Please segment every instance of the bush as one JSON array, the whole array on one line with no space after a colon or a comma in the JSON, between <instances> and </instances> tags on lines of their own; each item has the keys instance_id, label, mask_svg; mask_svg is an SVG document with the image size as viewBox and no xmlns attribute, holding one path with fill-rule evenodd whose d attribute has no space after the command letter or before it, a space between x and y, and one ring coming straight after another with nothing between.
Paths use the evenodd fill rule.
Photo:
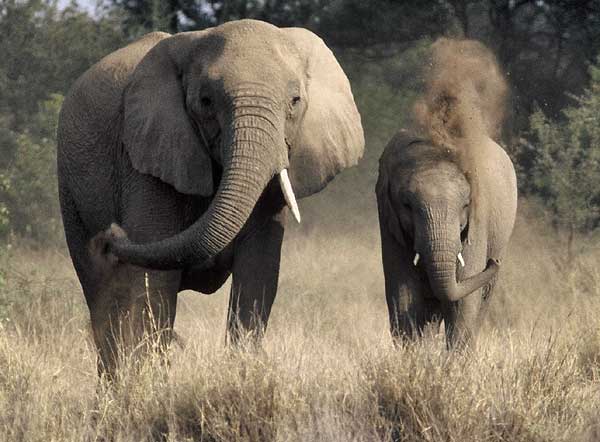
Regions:
<instances>
[{"instance_id":1,"label":"bush","mask_svg":"<svg viewBox=\"0 0 600 442\"><path fill-rule=\"evenodd\" d=\"M56 1L44 0L0 0L0 35L10 38L0 38L0 147L0 240L5 239L12 233L23 235L42 242L55 241L59 236L60 227L55 172L55 130L62 97L80 75L94 62L125 43L124 35L120 30L120 18L114 13L94 18L78 7L75 2L61 10Z\"/></svg>"},{"instance_id":2,"label":"bush","mask_svg":"<svg viewBox=\"0 0 600 442\"><path fill-rule=\"evenodd\" d=\"M29 236L38 241L43 242L55 241L59 237L60 225L56 179L56 143L55 130L59 112L63 99L62 95L54 94L41 104L39 112L32 119L37 134L28 131L17 133L6 131L12 138L15 150L12 163L6 168L0 170L0 236L6 237L10 232Z\"/></svg>"},{"instance_id":3,"label":"bush","mask_svg":"<svg viewBox=\"0 0 600 442\"><path fill-rule=\"evenodd\" d=\"M529 190L539 195L550 210L556 226L566 227L572 232L589 232L597 228L600 224L600 126L597 119L600 114L600 57L597 64L590 69L591 81L589 88L579 97L573 97L579 105L567 108L563 112L564 119L560 121L552 121L539 109L530 118L531 135L535 141L530 149L534 156L529 177Z\"/></svg>"}]
</instances>

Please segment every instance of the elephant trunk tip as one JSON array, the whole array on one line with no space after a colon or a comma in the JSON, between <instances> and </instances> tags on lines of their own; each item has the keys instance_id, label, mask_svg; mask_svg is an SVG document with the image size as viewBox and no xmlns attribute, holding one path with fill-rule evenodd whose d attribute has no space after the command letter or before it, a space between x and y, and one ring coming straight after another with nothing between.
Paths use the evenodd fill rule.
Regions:
<instances>
[{"instance_id":1,"label":"elephant trunk tip","mask_svg":"<svg viewBox=\"0 0 600 442\"><path fill-rule=\"evenodd\" d=\"M130 243L125 231L117 223L112 223L109 228L96 234L89 242L88 249L91 261L95 268L101 272L101 269L114 266L119 260L119 245Z\"/></svg>"},{"instance_id":2,"label":"elephant trunk tip","mask_svg":"<svg viewBox=\"0 0 600 442\"><path fill-rule=\"evenodd\" d=\"M500 264L499 260L495 259L488 259L485 270L478 274L456 284L453 284L453 287L446 293L448 301L453 302L458 301L477 290L490 283L497 274L499 270Z\"/></svg>"}]
</instances>

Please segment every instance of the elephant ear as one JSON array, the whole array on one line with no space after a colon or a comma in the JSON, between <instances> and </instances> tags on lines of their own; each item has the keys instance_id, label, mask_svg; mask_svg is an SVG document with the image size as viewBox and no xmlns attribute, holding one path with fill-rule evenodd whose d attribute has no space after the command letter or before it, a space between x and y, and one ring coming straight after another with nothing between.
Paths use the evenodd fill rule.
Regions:
<instances>
[{"instance_id":1,"label":"elephant ear","mask_svg":"<svg viewBox=\"0 0 600 442\"><path fill-rule=\"evenodd\" d=\"M389 175L387 171L385 156L380 159L378 182L376 184L376 192L380 224L381 226L385 227L402 248L406 248L406 243L397 213L392 204L391 195L391 191L389 183Z\"/></svg>"},{"instance_id":2,"label":"elephant ear","mask_svg":"<svg viewBox=\"0 0 600 442\"><path fill-rule=\"evenodd\" d=\"M298 197L304 197L319 191L343 169L357 164L364 151L364 138L360 115L356 107L348 79L331 51L320 38L308 30L299 28L283 29L294 42L299 51L305 71L307 99L307 108L290 151L290 177L294 191Z\"/></svg>"},{"instance_id":3,"label":"elephant ear","mask_svg":"<svg viewBox=\"0 0 600 442\"><path fill-rule=\"evenodd\" d=\"M398 243L402 248L406 248L407 241L405 237L405 232L401 227L398 213L394 207L392 196L392 187L390 183L390 176L397 180L403 179L396 171L394 176L391 171L396 169L403 171L404 167L398 167L399 163L403 165L404 154L403 152L415 143L422 143L427 141L412 131L404 129L400 129L394 136L386 146L382 155L379 161L379 174L376 186L376 192L380 221L389 231L391 235Z\"/></svg>"},{"instance_id":4,"label":"elephant ear","mask_svg":"<svg viewBox=\"0 0 600 442\"><path fill-rule=\"evenodd\" d=\"M185 104L185 95L181 80L181 71L178 61L182 59L190 40L173 36L163 40L150 50L137 66L125 91L123 103L124 110L123 141L134 168L140 172L154 176L171 185L181 193L208 196L213 195L213 186L212 167L208 149L199 138L186 111Z\"/></svg>"}]
</instances>

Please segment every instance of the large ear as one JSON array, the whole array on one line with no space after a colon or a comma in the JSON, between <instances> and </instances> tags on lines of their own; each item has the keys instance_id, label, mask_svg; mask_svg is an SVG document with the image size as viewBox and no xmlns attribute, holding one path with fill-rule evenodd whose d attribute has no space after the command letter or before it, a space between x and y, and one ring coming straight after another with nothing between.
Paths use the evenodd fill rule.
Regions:
<instances>
[{"instance_id":1,"label":"large ear","mask_svg":"<svg viewBox=\"0 0 600 442\"><path fill-rule=\"evenodd\" d=\"M360 116L356 107L348 79L333 54L320 38L308 30L299 28L283 29L298 47L305 71L307 98L307 108L290 151L290 176L295 194L300 197L308 196L324 188L331 179L344 168L356 165L364 150L364 137Z\"/></svg>"},{"instance_id":2,"label":"large ear","mask_svg":"<svg viewBox=\"0 0 600 442\"><path fill-rule=\"evenodd\" d=\"M384 155L380 160L379 167L379 174L376 186L376 194L378 207L379 221L381 226L387 229L390 234L398 243L402 248L406 248L406 243L397 213L392 204L389 181L389 174L385 162L386 160Z\"/></svg>"},{"instance_id":3,"label":"large ear","mask_svg":"<svg viewBox=\"0 0 600 442\"><path fill-rule=\"evenodd\" d=\"M181 193L208 196L213 195L213 179L208 149L199 138L185 109L185 93L182 86L180 61L188 51L192 40L188 37L172 36L161 41L149 51L136 68L124 94L124 114L123 141L134 168L140 172L152 175L173 186Z\"/></svg>"}]
</instances>

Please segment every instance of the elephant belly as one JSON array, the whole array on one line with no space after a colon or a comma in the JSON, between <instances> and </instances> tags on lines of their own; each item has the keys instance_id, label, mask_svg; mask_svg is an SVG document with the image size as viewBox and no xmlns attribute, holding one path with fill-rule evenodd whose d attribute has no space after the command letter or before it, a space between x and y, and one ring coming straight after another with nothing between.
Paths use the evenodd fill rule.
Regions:
<instances>
[{"instance_id":1,"label":"elephant belly","mask_svg":"<svg viewBox=\"0 0 600 442\"><path fill-rule=\"evenodd\" d=\"M224 285L231 273L233 261L233 254L231 248L229 247L213 259L211 265L207 268L204 266L193 267L195 266L188 267L183 271L181 280L180 291L187 290L193 290L205 294L213 294Z\"/></svg>"}]
</instances>

